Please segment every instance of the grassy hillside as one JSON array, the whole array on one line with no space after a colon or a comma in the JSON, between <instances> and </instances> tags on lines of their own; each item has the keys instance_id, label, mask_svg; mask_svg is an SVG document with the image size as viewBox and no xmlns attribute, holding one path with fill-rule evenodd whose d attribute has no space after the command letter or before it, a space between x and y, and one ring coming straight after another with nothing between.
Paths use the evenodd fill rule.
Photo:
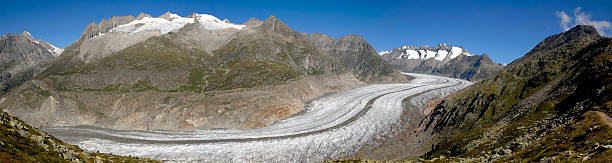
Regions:
<instances>
[{"instance_id":1,"label":"grassy hillside","mask_svg":"<svg viewBox=\"0 0 612 163\"><path fill-rule=\"evenodd\" d=\"M233 35L226 44L215 50L206 50L204 43L191 39L192 35L184 36L190 31L179 31L153 37L110 55L85 63L80 59L79 44L83 41L78 41L66 49L63 55L44 72L7 95L5 101L0 103L9 112L32 124L66 125L71 124L87 124L118 129L149 129L182 130L217 128L234 128L238 129L263 127L303 109L303 102L329 92L349 89L361 84L341 63L305 40L288 37L275 32L264 31L257 29L246 29ZM64 118L60 115L73 115Z\"/></svg>"},{"instance_id":2,"label":"grassy hillside","mask_svg":"<svg viewBox=\"0 0 612 163\"><path fill-rule=\"evenodd\" d=\"M106 57L87 64L73 63L69 57L61 58L58 62L76 65L72 67L66 67L56 64L43 75L38 78L57 88L75 91L144 91L136 87L144 87L149 90L177 92L176 91L201 91L224 90L239 88L249 88L258 86L280 84L303 75L339 74L345 71L342 65L307 42L298 40L290 40L270 33L257 33L236 37L226 45L212 52L201 50L196 43L184 42L172 34L154 37Z\"/></svg>"},{"instance_id":3,"label":"grassy hillside","mask_svg":"<svg viewBox=\"0 0 612 163\"><path fill-rule=\"evenodd\" d=\"M429 117L428 129L441 136L440 140L425 157L431 158L446 156L476 158L483 156L487 159L493 160L521 158L536 160L558 157L569 150L596 155L603 153L609 153L609 149L594 149L600 147L591 147L572 149L566 149L546 146L556 140L546 139L554 136L555 130L566 130L577 127L569 124L595 121L588 111L598 111L610 115L612 111L610 104L612 100L612 39L599 36L594 28L589 26L578 26L564 33L548 37L523 57L513 62L496 75L445 99ZM606 130L599 135L607 138L600 145L612 143ZM543 148L549 153L537 155L531 153ZM583 143L588 141L583 139L577 141ZM576 135L565 135L571 137ZM599 141L604 139L595 139Z\"/></svg>"},{"instance_id":4,"label":"grassy hillside","mask_svg":"<svg viewBox=\"0 0 612 163\"><path fill-rule=\"evenodd\" d=\"M50 135L30 126L18 119L13 117L0 110L0 162L96 162L100 161L105 162L157 162L157 161L132 157L127 157L108 154L96 153L89 153L82 150L75 146L66 144Z\"/></svg>"}]
</instances>

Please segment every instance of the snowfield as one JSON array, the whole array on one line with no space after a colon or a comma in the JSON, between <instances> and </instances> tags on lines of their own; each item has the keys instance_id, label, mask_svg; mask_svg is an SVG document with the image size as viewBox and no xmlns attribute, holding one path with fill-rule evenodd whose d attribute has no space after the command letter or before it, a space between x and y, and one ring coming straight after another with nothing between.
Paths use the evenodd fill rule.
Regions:
<instances>
[{"instance_id":1,"label":"snowfield","mask_svg":"<svg viewBox=\"0 0 612 163\"><path fill-rule=\"evenodd\" d=\"M435 50L423 50L423 48L429 48L428 46L422 47L410 46L404 45L403 47L387 51L381 51L377 53L382 56L387 55L391 55L396 56L397 59L403 59L401 58L412 59L419 59L426 60L430 58L434 58L435 60L442 61L447 60L447 58L453 59L461 55L472 56L474 55L465 50L461 47L451 46L450 51L447 48ZM447 44L443 43L437 46L447 46ZM392 53L396 51L398 53Z\"/></svg>"},{"instance_id":2,"label":"snowfield","mask_svg":"<svg viewBox=\"0 0 612 163\"><path fill-rule=\"evenodd\" d=\"M417 78L406 84L374 84L342 92L326 95L308 103L306 109L298 114L263 128L250 130L210 130L179 132L175 131L125 131L105 129L87 126L48 128L47 132L70 144L74 144L88 151L110 153L121 155L143 157L172 162L316 162L340 158L354 153L364 146L377 146L376 142L371 140L389 135L394 124L399 122L404 109L402 105L402 100L410 97L410 103L422 110L431 99L445 96L470 85L470 81L428 75L405 73Z\"/></svg>"},{"instance_id":3,"label":"snowfield","mask_svg":"<svg viewBox=\"0 0 612 163\"><path fill-rule=\"evenodd\" d=\"M176 14L169 13L169 20L162 18L145 17L139 20L135 20L131 22L126 24L120 25L112 29L111 32L115 31L126 32L131 34L136 33L143 31L154 30L160 30L160 34L165 34L172 31L182 28L187 24L194 23L196 18L203 28L210 30L221 30L229 28L241 29L245 27L245 25L241 25L230 23L227 20L223 21L211 15L205 14L196 14L195 18L182 17Z\"/></svg>"}]
</instances>

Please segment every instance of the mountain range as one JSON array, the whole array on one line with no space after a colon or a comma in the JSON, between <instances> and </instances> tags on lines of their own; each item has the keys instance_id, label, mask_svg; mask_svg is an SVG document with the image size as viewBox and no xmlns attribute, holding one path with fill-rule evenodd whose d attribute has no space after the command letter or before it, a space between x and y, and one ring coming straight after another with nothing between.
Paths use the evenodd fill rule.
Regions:
<instances>
[{"instance_id":1,"label":"mountain range","mask_svg":"<svg viewBox=\"0 0 612 163\"><path fill-rule=\"evenodd\" d=\"M194 14L184 17L168 12L156 18L142 12L138 17L129 16L113 17L87 26L79 39L67 47L60 57L34 79L29 81L2 97L0 107L30 124L54 126L75 125L92 125L116 129L163 130L185 130L221 128L238 129L260 128L298 112L304 108L304 102L329 92L345 90L369 83L382 83L408 81L406 77L391 68L361 36L349 35L335 39L323 34L308 34L295 31L277 18L272 16L265 20L251 19L243 24L236 24L205 14Z\"/></svg>"},{"instance_id":2,"label":"mountain range","mask_svg":"<svg viewBox=\"0 0 612 163\"><path fill-rule=\"evenodd\" d=\"M12 88L19 86L22 83L32 78L44 70L53 61L60 56L64 49L58 48L47 42L35 39L29 32L25 31L20 34L5 34L0 37L0 95L4 94Z\"/></svg>"},{"instance_id":3,"label":"mountain range","mask_svg":"<svg viewBox=\"0 0 612 163\"><path fill-rule=\"evenodd\" d=\"M480 55L472 54L463 47L450 45L442 43L432 47L426 45L420 46L411 46L405 45L399 48L394 49L390 51L382 51L378 53L395 69L404 72L422 73L463 79L475 81L484 79L492 75L503 67L503 65L494 62L489 58L487 54Z\"/></svg>"},{"instance_id":4,"label":"mountain range","mask_svg":"<svg viewBox=\"0 0 612 163\"><path fill-rule=\"evenodd\" d=\"M362 36L348 35L336 38L320 33L304 33L293 30L278 18L271 16L264 20L253 18L242 24L219 19L211 15L194 13L185 17L168 12L157 17L142 13L137 16L118 16L88 24L77 41L63 49L33 38L28 32L3 35L0 39L0 153L0 161L87 162L149 162L153 160L84 151L75 146L69 145L44 132L47 127L84 125L86 129L109 128L98 131L149 130L141 133L169 134L173 131L221 131L255 131L304 113L308 105L326 105L312 102L319 98L340 99L342 94L329 98L328 93L340 92L359 87L365 90L411 81L406 85L367 100L352 98L342 99L367 108L328 130L335 130L372 112L384 113L371 106L403 106L402 118L371 140L356 140L366 145L348 153L350 159L406 160L453 162L497 162L575 161L609 162L612 154L612 69L612 38L601 36L593 26L579 25L567 31L546 38L525 55L506 65L495 63L485 54L472 54L463 47L444 44L433 46L404 46L388 51L377 52ZM406 96L403 100L377 102L388 97L400 98L400 94L430 86L429 82L448 85L450 79L441 77L416 79L403 75L400 71L435 75L469 80L451 79L463 86L471 85L457 92L447 90L451 85ZM316 135L327 130L301 134L327 140ZM432 93L441 93L448 96L434 100ZM300 134L283 137L291 141ZM138 132L124 132L129 138ZM244 140L221 140L236 143ZM312 126L296 126L309 130ZM277 137L261 137L267 141ZM341 115L339 110L329 109Z\"/></svg>"}]
</instances>

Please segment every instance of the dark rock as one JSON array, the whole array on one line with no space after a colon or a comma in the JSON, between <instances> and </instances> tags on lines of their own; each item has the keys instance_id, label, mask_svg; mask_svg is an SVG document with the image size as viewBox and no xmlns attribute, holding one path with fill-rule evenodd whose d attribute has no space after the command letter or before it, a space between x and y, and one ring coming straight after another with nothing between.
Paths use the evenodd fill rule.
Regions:
<instances>
[{"instance_id":1,"label":"dark rock","mask_svg":"<svg viewBox=\"0 0 612 163\"><path fill-rule=\"evenodd\" d=\"M112 29L120 25L126 24L132 21L138 19L135 17L130 15L128 16L115 16L109 19L104 19L97 24L97 23L93 22L88 25L83 32L79 40L83 40L91 38L108 32ZM146 16L150 16L151 15L140 13L139 18Z\"/></svg>"}]
</instances>

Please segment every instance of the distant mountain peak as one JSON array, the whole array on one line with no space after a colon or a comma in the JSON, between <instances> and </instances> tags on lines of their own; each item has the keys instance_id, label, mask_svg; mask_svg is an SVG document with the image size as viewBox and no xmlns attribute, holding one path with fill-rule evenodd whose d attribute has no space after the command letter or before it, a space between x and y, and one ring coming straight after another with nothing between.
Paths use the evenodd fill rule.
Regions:
<instances>
[{"instance_id":1,"label":"distant mountain peak","mask_svg":"<svg viewBox=\"0 0 612 163\"><path fill-rule=\"evenodd\" d=\"M64 50L56 47L49 43L42 40L36 40L29 32L25 31L21 33L16 33L6 34L0 37L0 67L2 67L0 74L10 73L14 75L22 72L36 69L36 73L40 72L44 66L40 67L35 67L39 64L51 61L57 58ZM8 79L4 75L5 79L0 79L0 94L6 93L9 88L3 86L3 80Z\"/></svg>"},{"instance_id":2,"label":"distant mountain peak","mask_svg":"<svg viewBox=\"0 0 612 163\"><path fill-rule=\"evenodd\" d=\"M162 18L165 17L171 17L169 16L173 14L169 11L168 11L158 17Z\"/></svg>"},{"instance_id":3,"label":"distant mountain peak","mask_svg":"<svg viewBox=\"0 0 612 163\"><path fill-rule=\"evenodd\" d=\"M602 36L598 33L597 29L592 26L588 25L578 25L573 28L557 35L551 36L552 37L567 40L583 39L588 38L597 38ZM544 42L550 41L547 39Z\"/></svg>"},{"instance_id":4,"label":"distant mountain peak","mask_svg":"<svg viewBox=\"0 0 612 163\"><path fill-rule=\"evenodd\" d=\"M198 14L195 12L193 12L193 13L187 16L187 18L196 18Z\"/></svg>"},{"instance_id":5,"label":"distant mountain peak","mask_svg":"<svg viewBox=\"0 0 612 163\"><path fill-rule=\"evenodd\" d=\"M262 25L261 27L265 30L269 31L273 31L280 34L285 35L292 35L296 34L288 25L276 17L274 16L269 16L268 18L264 20Z\"/></svg>"},{"instance_id":6,"label":"distant mountain peak","mask_svg":"<svg viewBox=\"0 0 612 163\"><path fill-rule=\"evenodd\" d=\"M502 66L492 61L487 54L479 55L474 55L461 46L456 46L444 43L440 43L435 46L423 45L418 46L404 45L399 48L387 51L382 51L378 53L380 55L396 69L402 71L407 72L422 73L445 76L450 77L461 78L469 80L479 80L487 77L503 67Z\"/></svg>"},{"instance_id":7,"label":"distant mountain peak","mask_svg":"<svg viewBox=\"0 0 612 163\"><path fill-rule=\"evenodd\" d=\"M245 25L231 23L229 20L221 20L211 15L194 13L186 17L183 17L177 14L172 13L169 11L157 17L153 17L150 15L145 13L141 13L136 17L130 15L126 16L115 16L109 19L103 19L98 23L92 22L86 27L81 36L80 40L84 40L100 36L110 32L120 31L129 33L131 34L142 31L155 30L159 30L162 35L171 31L179 29L183 27L187 24L194 23L199 23L204 29L213 30L221 30L231 28L241 30Z\"/></svg>"},{"instance_id":8,"label":"distant mountain peak","mask_svg":"<svg viewBox=\"0 0 612 163\"><path fill-rule=\"evenodd\" d=\"M205 14L200 14L194 13L186 17L182 17L176 14L166 12L166 13L156 18L148 17L143 17L143 19L135 20L128 23L117 26L110 30L111 33L117 31L122 32L126 32L131 34L143 31L154 30L159 30L162 35L171 31L179 29L183 27L187 24L196 23L200 24L204 28L210 30L220 30L230 28L241 29L245 26L231 23L227 20L223 21L211 15Z\"/></svg>"},{"instance_id":9,"label":"distant mountain peak","mask_svg":"<svg viewBox=\"0 0 612 163\"><path fill-rule=\"evenodd\" d=\"M247 22L247 23L250 22L261 21L259 19L255 18L250 18Z\"/></svg>"},{"instance_id":10,"label":"distant mountain peak","mask_svg":"<svg viewBox=\"0 0 612 163\"><path fill-rule=\"evenodd\" d=\"M104 19L99 22L100 23L92 22L87 25L87 26L84 31L83 31L79 40L84 40L99 36L104 34L108 32L114 28L120 25L126 24L136 19L137 18L130 15L127 16L115 16L108 19ZM142 14L142 18L146 18L146 16Z\"/></svg>"},{"instance_id":11,"label":"distant mountain peak","mask_svg":"<svg viewBox=\"0 0 612 163\"><path fill-rule=\"evenodd\" d=\"M169 21L173 21L171 20L178 18L182 18L179 15L171 13L172 12L168 11L167 12L157 18L163 18Z\"/></svg>"},{"instance_id":12,"label":"distant mountain peak","mask_svg":"<svg viewBox=\"0 0 612 163\"><path fill-rule=\"evenodd\" d=\"M566 32L564 33L577 33L591 35L595 35L600 36L600 35L596 28L590 25L578 25L573 28L569 30Z\"/></svg>"},{"instance_id":13,"label":"distant mountain peak","mask_svg":"<svg viewBox=\"0 0 612 163\"><path fill-rule=\"evenodd\" d=\"M6 34L2 36L2 39L12 39L7 37L17 37L25 41L34 43L39 45L43 47L42 48L46 50L54 56L57 57L62 53L64 49L60 48L58 48L50 43L46 42L42 40L38 40L33 37L28 31L24 31L20 34ZM21 42L20 44L26 44L22 42ZM4 37L6 36L7 38Z\"/></svg>"},{"instance_id":14,"label":"distant mountain peak","mask_svg":"<svg viewBox=\"0 0 612 163\"><path fill-rule=\"evenodd\" d=\"M461 55L472 56L469 51L465 50L462 46L453 46L445 43L441 43L436 46L432 47L428 45L414 46L403 45L402 47L398 48L388 51L383 51L379 52L379 55L392 55L399 59L417 59L426 60L432 58L441 61L453 59Z\"/></svg>"},{"instance_id":15,"label":"distant mountain peak","mask_svg":"<svg viewBox=\"0 0 612 163\"><path fill-rule=\"evenodd\" d=\"M262 22L262 21L256 18L250 18L248 21L243 24L243 25L252 26L257 26L255 25Z\"/></svg>"},{"instance_id":16,"label":"distant mountain peak","mask_svg":"<svg viewBox=\"0 0 612 163\"><path fill-rule=\"evenodd\" d=\"M281 20L276 17L272 15L270 15L266 20L276 21L280 21Z\"/></svg>"},{"instance_id":17,"label":"distant mountain peak","mask_svg":"<svg viewBox=\"0 0 612 163\"><path fill-rule=\"evenodd\" d=\"M33 39L33 37L29 32L24 30L22 33L22 35L24 35L25 36Z\"/></svg>"},{"instance_id":18,"label":"distant mountain peak","mask_svg":"<svg viewBox=\"0 0 612 163\"><path fill-rule=\"evenodd\" d=\"M139 15L135 18L138 20L142 19L146 17L153 17L149 14L147 14L143 12L139 13Z\"/></svg>"}]
</instances>

